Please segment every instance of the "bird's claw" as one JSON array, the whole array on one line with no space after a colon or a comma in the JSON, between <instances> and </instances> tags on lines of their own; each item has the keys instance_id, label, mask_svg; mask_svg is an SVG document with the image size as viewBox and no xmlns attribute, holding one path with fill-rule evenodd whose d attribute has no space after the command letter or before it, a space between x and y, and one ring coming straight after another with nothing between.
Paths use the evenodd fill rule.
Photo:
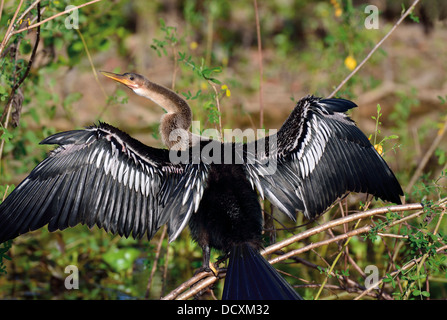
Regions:
<instances>
[{"instance_id":1,"label":"bird's claw","mask_svg":"<svg viewBox=\"0 0 447 320\"><path fill-rule=\"evenodd\" d=\"M210 261L208 265L204 265L195 272L194 275L196 275L202 272L212 272L214 276L216 276L217 277L219 272L218 271L214 265L213 265Z\"/></svg>"}]
</instances>

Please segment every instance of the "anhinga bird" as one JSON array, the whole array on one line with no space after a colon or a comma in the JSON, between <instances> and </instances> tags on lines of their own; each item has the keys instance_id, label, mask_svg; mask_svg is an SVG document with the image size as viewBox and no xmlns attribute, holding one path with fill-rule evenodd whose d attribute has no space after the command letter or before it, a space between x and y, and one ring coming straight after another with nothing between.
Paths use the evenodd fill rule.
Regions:
<instances>
[{"instance_id":1,"label":"anhinga bird","mask_svg":"<svg viewBox=\"0 0 447 320\"><path fill-rule=\"evenodd\" d=\"M79 130L58 133L45 139L40 143L58 145L0 205L0 243L48 224L49 231L60 230L82 223L91 228L95 225L112 233L127 237L141 238L146 234L149 240L162 225L167 224L170 241L174 240L188 223L193 238L204 251L204 269L209 265L211 247L230 255L223 295L223 299L300 299L299 295L260 254L263 220L258 195L266 198L293 220L299 210L310 220L322 213L336 200L349 192L369 193L384 200L399 203L402 190L393 173L365 136L344 112L357 106L352 102L342 99L324 99L308 96L299 101L291 114L277 133L245 144L223 143L195 135L189 131L193 115L187 102L174 92L133 73L118 74L102 72L108 77L125 85L137 94L153 101L167 111L162 117L160 129L162 140L169 150L146 146L123 132L105 123ZM184 154L189 161L179 161Z\"/></svg>"}]
</instances>

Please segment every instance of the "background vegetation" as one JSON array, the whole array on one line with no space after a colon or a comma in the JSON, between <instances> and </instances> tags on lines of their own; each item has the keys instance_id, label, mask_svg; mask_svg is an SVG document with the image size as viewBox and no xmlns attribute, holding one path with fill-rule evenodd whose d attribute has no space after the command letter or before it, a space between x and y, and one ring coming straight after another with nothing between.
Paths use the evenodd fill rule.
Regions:
<instances>
[{"instance_id":1,"label":"background vegetation","mask_svg":"<svg viewBox=\"0 0 447 320\"><path fill-rule=\"evenodd\" d=\"M135 71L182 94L188 100L202 128L279 128L294 106L294 101L309 93L327 97L386 34L412 2L408 1L298 0L250 1L173 0L165 1L95 1L79 9L77 18L72 12L52 18L72 5L79 6L88 1L2 1L0 8L0 109L1 114L0 179L0 200L5 197L52 148L37 145L48 134L90 125L99 119L117 126L147 144L161 147L158 135L159 108L98 75L97 70L120 72ZM442 21L447 10L442 1L421 1L414 12L400 25L356 74L335 95L352 99L360 106L350 114L391 166L405 191L406 203L417 203L412 207L402 207L320 230L270 254L271 259L297 249L300 253L276 265L305 299L445 299L447 295L447 263L445 253L447 241L446 205L447 97L447 27ZM0 245L0 299L158 299L192 277L201 262L201 250L190 240L187 230L170 246L161 230L151 242L114 237L101 230L80 226L61 232L50 233L44 228ZM388 205L353 193L309 226L302 219L295 225L265 202L266 246L358 212ZM79 267L79 290L67 290L64 285L66 265ZM376 4L380 9L378 29L365 29L366 4ZM197 296L203 299L220 298L223 283L222 279ZM378 289L365 292L372 266L378 268ZM32 25L50 19L38 28ZM220 254L214 253L213 262Z\"/></svg>"}]
</instances>

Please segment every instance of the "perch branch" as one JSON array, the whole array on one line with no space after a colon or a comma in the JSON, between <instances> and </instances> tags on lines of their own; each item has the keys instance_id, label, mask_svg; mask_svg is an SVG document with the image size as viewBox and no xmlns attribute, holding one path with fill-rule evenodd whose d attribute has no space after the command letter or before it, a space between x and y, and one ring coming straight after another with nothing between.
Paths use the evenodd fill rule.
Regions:
<instances>
[{"instance_id":1,"label":"perch branch","mask_svg":"<svg viewBox=\"0 0 447 320\"><path fill-rule=\"evenodd\" d=\"M390 211L395 212L419 210L423 209L422 205L418 203L392 206L373 209L366 211L353 214L330 221L322 225L314 227L268 247L260 253L263 255L267 255L311 236L340 225L361 219L365 219L377 215L384 214ZM181 285L162 298L163 300L182 299L187 299L191 297L212 284L225 275L221 274L217 277L208 272L202 272ZM272 264L279 262L306 251L351 237L371 230L371 226L365 226L329 239L318 242L296 250L291 251L268 261ZM423 212L419 211L390 224L390 226L414 218ZM181 293L191 287L193 287L188 291Z\"/></svg>"}]
</instances>

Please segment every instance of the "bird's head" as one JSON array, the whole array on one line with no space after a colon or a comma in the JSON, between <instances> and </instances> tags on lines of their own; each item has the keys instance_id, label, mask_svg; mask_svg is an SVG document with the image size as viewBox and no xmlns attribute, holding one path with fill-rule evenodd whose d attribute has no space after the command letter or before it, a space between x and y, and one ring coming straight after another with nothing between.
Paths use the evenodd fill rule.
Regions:
<instances>
[{"instance_id":1,"label":"bird's head","mask_svg":"<svg viewBox=\"0 0 447 320\"><path fill-rule=\"evenodd\" d=\"M139 74L133 73L116 74L111 72L101 71L101 73L105 76L123 84L132 90L137 94L141 94L139 92L143 90L145 86L145 78Z\"/></svg>"}]
</instances>

